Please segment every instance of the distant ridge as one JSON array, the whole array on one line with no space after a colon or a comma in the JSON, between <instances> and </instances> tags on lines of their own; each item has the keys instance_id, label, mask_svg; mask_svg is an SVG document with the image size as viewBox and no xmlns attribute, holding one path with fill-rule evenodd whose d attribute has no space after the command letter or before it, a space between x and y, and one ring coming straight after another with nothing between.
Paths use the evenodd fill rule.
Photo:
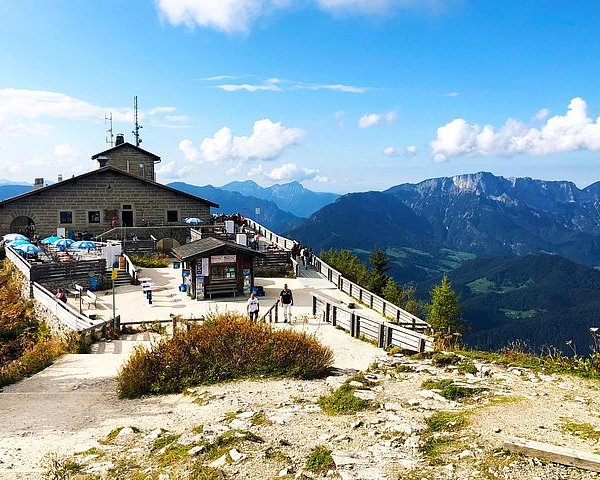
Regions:
<instances>
[{"instance_id":1,"label":"distant ridge","mask_svg":"<svg viewBox=\"0 0 600 480\"><path fill-rule=\"evenodd\" d=\"M290 212L299 217L308 217L313 213L338 198L339 194L329 193L315 192L305 188L300 182L295 181L284 184L275 184L266 188L262 187L252 180L232 182L222 186L221 188L228 191L234 191L249 196L272 201L282 210Z\"/></svg>"},{"instance_id":2,"label":"distant ridge","mask_svg":"<svg viewBox=\"0 0 600 480\"><path fill-rule=\"evenodd\" d=\"M173 188L214 201L220 205L219 211L225 213L233 213L238 212L247 217L250 217L267 227L275 231L284 233L298 226L302 221L302 219L294 215L279 208L274 202L242 194L237 192L224 190L220 188L210 185L200 186L191 185L183 182L175 182L167 185ZM258 207L260 213L256 213Z\"/></svg>"}]
</instances>

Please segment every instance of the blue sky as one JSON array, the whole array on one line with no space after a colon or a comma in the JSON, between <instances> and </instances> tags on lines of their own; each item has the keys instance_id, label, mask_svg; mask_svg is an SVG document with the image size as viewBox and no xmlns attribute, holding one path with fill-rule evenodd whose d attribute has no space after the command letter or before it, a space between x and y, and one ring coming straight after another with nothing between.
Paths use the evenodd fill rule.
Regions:
<instances>
[{"instance_id":1,"label":"blue sky","mask_svg":"<svg viewBox=\"0 0 600 480\"><path fill-rule=\"evenodd\" d=\"M264 186L298 179L313 190L342 192L384 189L400 183L484 170L500 175L573 180L581 187L600 179L600 62L596 61L600 45L600 2L585 1L375 0L104 0L97 2L77 0L0 0L0 163L0 178L30 182L37 176L50 179L82 173L96 167L90 156L107 148L104 115L113 112L115 134L122 131L132 143L132 102L138 95L142 120L142 147L162 156L158 180L219 185L235 180L253 179Z\"/></svg>"}]
</instances>

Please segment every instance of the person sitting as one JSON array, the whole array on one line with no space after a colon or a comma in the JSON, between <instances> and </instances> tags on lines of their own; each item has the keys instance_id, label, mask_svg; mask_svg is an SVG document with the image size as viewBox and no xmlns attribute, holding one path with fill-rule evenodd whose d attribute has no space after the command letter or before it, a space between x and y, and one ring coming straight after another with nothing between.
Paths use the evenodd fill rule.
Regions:
<instances>
[{"instance_id":1,"label":"person sitting","mask_svg":"<svg viewBox=\"0 0 600 480\"><path fill-rule=\"evenodd\" d=\"M55 297L56 299L61 301L65 303L67 302L67 296L63 289L59 287L55 295Z\"/></svg>"}]
</instances>

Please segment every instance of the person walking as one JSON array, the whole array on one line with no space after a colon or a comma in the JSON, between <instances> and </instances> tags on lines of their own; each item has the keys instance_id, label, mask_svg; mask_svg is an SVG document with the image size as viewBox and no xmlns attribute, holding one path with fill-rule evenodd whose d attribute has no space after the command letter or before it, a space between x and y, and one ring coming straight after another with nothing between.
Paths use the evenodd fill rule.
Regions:
<instances>
[{"instance_id":1,"label":"person walking","mask_svg":"<svg viewBox=\"0 0 600 480\"><path fill-rule=\"evenodd\" d=\"M257 321L260 307L259 302L254 293L251 293L250 297L247 302L247 311L249 315L250 320L253 321Z\"/></svg>"},{"instance_id":2,"label":"person walking","mask_svg":"<svg viewBox=\"0 0 600 480\"><path fill-rule=\"evenodd\" d=\"M289 289L287 284L284 284L284 288L280 293L280 303L283 309L284 323L291 322L291 308L293 304L293 295L291 290Z\"/></svg>"},{"instance_id":3,"label":"person walking","mask_svg":"<svg viewBox=\"0 0 600 480\"><path fill-rule=\"evenodd\" d=\"M303 265L306 269L306 259L305 255L306 249L305 247L302 247L300 251L300 255L302 262Z\"/></svg>"},{"instance_id":4,"label":"person walking","mask_svg":"<svg viewBox=\"0 0 600 480\"><path fill-rule=\"evenodd\" d=\"M310 264L310 251L308 247L305 247L303 251L303 263L305 267L305 269L308 269Z\"/></svg>"}]
</instances>

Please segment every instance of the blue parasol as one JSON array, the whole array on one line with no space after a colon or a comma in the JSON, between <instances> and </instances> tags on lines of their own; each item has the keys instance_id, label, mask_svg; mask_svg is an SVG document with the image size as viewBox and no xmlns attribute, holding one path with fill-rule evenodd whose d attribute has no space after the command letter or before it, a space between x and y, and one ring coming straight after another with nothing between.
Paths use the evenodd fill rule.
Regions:
<instances>
[{"instance_id":1,"label":"blue parasol","mask_svg":"<svg viewBox=\"0 0 600 480\"><path fill-rule=\"evenodd\" d=\"M41 240L41 243L46 245L47 244L51 244L61 239L61 237L55 236L50 236Z\"/></svg>"},{"instance_id":2,"label":"blue parasol","mask_svg":"<svg viewBox=\"0 0 600 480\"><path fill-rule=\"evenodd\" d=\"M72 244L68 247L73 249L90 250L94 250L96 249L96 245L94 242L86 240L82 240L84 241L77 241L72 243Z\"/></svg>"},{"instance_id":3,"label":"blue parasol","mask_svg":"<svg viewBox=\"0 0 600 480\"><path fill-rule=\"evenodd\" d=\"M42 250L38 247L32 244L22 244L14 247L15 250L28 254L36 254L41 252Z\"/></svg>"},{"instance_id":4,"label":"blue parasol","mask_svg":"<svg viewBox=\"0 0 600 480\"><path fill-rule=\"evenodd\" d=\"M8 243L17 240L30 240L24 235L15 233L11 233L10 234L6 234L3 238L6 243Z\"/></svg>"}]
</instances>

